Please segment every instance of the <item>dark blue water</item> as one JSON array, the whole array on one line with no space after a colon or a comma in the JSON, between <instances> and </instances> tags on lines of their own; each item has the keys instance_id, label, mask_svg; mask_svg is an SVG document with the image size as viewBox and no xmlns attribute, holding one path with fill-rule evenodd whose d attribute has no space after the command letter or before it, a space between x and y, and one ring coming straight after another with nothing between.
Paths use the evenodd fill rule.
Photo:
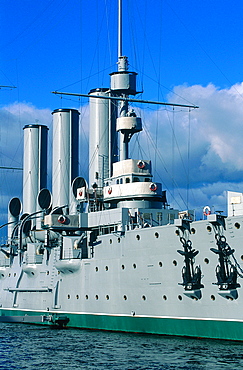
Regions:
<instances>
[{"instance_id":1,"label":"dark blue water","mask_svg":"<svg viewBox=\"0 0 243 370\"><path fill-rule=\"evenodd\" d=\"M116 333L71 329L54 329L46 327L18 324L6 324L0 323L0 370L27 369L43 369L48 370L71 369L123 369L194 369L243 369L243 343L220 341L190 339L147 335Z\"/></svg>"}]
</instances>

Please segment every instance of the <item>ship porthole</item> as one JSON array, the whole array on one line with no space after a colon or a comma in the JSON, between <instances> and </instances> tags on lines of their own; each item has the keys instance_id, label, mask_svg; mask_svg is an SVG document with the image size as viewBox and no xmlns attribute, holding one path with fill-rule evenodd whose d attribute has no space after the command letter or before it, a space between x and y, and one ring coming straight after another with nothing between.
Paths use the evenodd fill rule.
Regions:
<instances>
[{"instance_id":1,"label":"ship porthole","mask_svg":"<svg viewBox=\"0 0 243 370\"><path fill-rule=\"evenodd\" d=\"M76 295L76 299L79 299L79 295Z\"/></svg>"},{"instance_id":2,"label":"ship porthole","mask_svg":"<svg viewBox=\"0 0 243 370\"><path fill-rule=\"evenodd\" d=\"M211 226L207 226L207 231L209 232L213 231L212 230Z\"/></svg>"},{"instance_id":3,"label":"ship porthole","mask_svg":"<svg viewBox=\"0 0 243 370\"><path fill-rule=\"evenodd\" d=\"M95 271L98 272L98 267L95 267Z\"/></svg>"},{"instance_id":4,"label":"ship porthole","mask_svg":"<svg viewBox=\"0 0 243 370\"><path fill-rule=\"evenodd\" d=\"M240 227L241 225L237 222L233 225L237 228L235 229L240 229Z\"/></svg>"},{"instance_id":5,"label":"ship porthole","mask_svg":"<svg viewBox=\"0 0 243 370\"><path fill-rule=\"evenodd\" d=\"M125 295L123 296L124 300L127 300L127 296Z\"/></svg>"},{"instance_id":6,"label":"ship porthole","mask_svg":"<svg viewBox=\"0 0 243 370\"><path fill-rule=\"evenodd\" d=\"M110 244L112 244L112 239L109 240Z\"/></svg>"},{"instance_id":7,"label":"ship porthole","mask_svg":"<svg viewBox=\"0 0 243 370\"><path fill-rule=\"evenodd\" d=\"M119 244L121 240L120 237L118 237L117 241Z\"/></svg>"},{"instance_id":8,"label":"ship porthole","mask_svg":"<svg viewBox=\"0 0 243 370\"><path fill-rule=\"evenodd\" d=\"M142 297L142 300L146 301L144 300L146 300L146 296L144 294Z\"/></svg>"},{"instance_id":9,"label":"ship porthole","mask_svg":"<svg viewBox=\"0 0 243 370\"><path fill-rule=\"evenodd\" d=\"M68 293L67 297L69 300L71 298L69 294Z\"/></svg>"},{"instance_id":10,"label":"ship porthole","mask_svg":"<svg viewBox=\"0 0 243 370\"><path fill-rule=\"evenodd\" d=\"M156 239L157 238L159 238L159 233L157 231L155 234Z\"/></svg>"},{"instance_id":11,"label":"ship porthole","mask_svg":"<svg viewBox=\"0 0 243 370\"><path fill-rule=\"evenodd\" d=\"M177 261L175 260L173 260L173 265L176 266L177 266Z\"/></svg>"},{"instance_id":12,"label":"ship porthole","mask_svg":"<svg viewBox=\"0 0 243 370\"><path fill-rule=\"evenodd\" d=\"M209 264L209 259L207 258L205 258L204 261L206 264Z\"/></svg>"},{"instance_id":13,"label":"ship porthole","mask_svg":"<svg viewBox=\"0 0 243 370\"><path fill-rule=\"evenodd\" d=\"M136 266L137 267L135 263L133 265L134 270L135 268L136 270Z\"/></svg>"},{"instance_id":14,"label":"ship porthole","mask_svg":"<svg viewBox=\"0 0 243 370\"><path fill-rule=\"evenodd\" d=\"M180 234L179 230L176 230L175 233L178 237Z\"/></svg>"},{"instance_id":15,"label":"ship porthole","mask_svg":"<svg viewBox=\"0 0 243 370\"><path fill-rule=\"evenodd\" d=\"M95 298L97 301L99 299L98 295L96 295Z\"/></svg>"},{"instance_id":16,"label":"ship porthole","mask_svg":"<svg viewBox=\"0 0 243 370\"><path fill-rule=\"evenodd\" d=\"M215 296L213 295L211 295L211 300L215 301Z\"/></svg>"},{"instance_id":17,"label":"ship porthole","mask_svg":"<svg viewBox=\"0 0 243 370\"><path fill-rule=\"evenodd\" d=\"M108 294L107 296L106 294L106 299L109 300L110 299Z\"/></svg>"},{"instance_id":18,"label":"ship porthole","mask_svg":"<svg viewBox=\"0 0 243 370\"><path fill-rule=\"evenodd\" d=\"M165 295L163 295L163 299L166 300L167 300L167 296Z\"/></svg>"},{"instance_id":19,"label":"ship porthole","mask_svg":"<svg viewBox=\"0 0 243 370\"><path fill-rule=\"evenodd\" d=\"M125 268L125 266L123 265L121 267L123 271Z\"/></svg>"},{"instance_id":20,"label":"ship porthole","mask_svg":"<svg viewBox=\"0 0 243 370\"><path fill-rule=\"evenodd\" d=\"M182 296L180 295L178 295L178 298L181 302L182 300Z\"/></svg>"},{"instance_id":21,"label":"ship porthole","mask_svg":"<svg viewBox=\"0 0 243 370\"><path fill-rule=\"evenodd\" d=\"M136 235L136 239L139 240L140 240L140 235Z\"/></svg>"},{"instance_id":22,"label":"ship porthole","mask_svg":"<svg viewBox=\"0 0 243 370\"><path fill-rule=\"evenodd\" d=\"M195 228L192 228L191 230L191 234L195 234L196 232Z\"/></svg>"},{"instance_id":23,"label":"ship porthole","mask_svg":"<svg viewBox=\"0 0 243 370\"><path fill-rule=\"evenodd\" d=\"M241 255L241 260L243 260L243 255Z\"/></svg>"},{"instance_id":24,"label":"ship porthole","mask_svg":"<svg viewBox=\"0 0 243 370\"><path fill-rule=\"evenodd\" d=\"M162 267L163 265L161 261L159 263L159 267Z\"/></svg>"},{"instance_id":25,"label":"ship porthole","mask_svg":"<svg viewBox=\"0 0 243 370\"><path fill-rule=\"evenodd\" d=\"M105 266L105 270L108 271L109 267L107 266Z\"/></svg>"},{"instance_id":26,"label":"ship porthole","mask_svg":"<svg viewBox=\"0 0 243 370\"><path fill-rule=\"evenodd\" d=\"M85 298L87 301L89 297L88 296L87 294L85 297Z\"/></svg>"}]
</instances>

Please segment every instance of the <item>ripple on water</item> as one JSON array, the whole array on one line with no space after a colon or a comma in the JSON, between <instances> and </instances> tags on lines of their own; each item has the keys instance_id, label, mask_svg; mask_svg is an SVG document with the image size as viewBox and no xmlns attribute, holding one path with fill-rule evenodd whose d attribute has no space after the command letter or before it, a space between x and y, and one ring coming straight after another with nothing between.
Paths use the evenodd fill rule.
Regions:
<instances>
[{"instance_id":1,"label":"ripple on water","mask_svg":"<svg viewBox=\"0 0 243 370\"><path fill-rule=\"evenodd\" d=\"M169 370L222 369L242 369L243 365L242 344L235 342L204 340L136 334L117 333L72 329L66 329L62 330L39 326L0 323L0 370L13 370L17 369L30 370L36 368L48 370L65 369L86 369L91 370L100 369L134 370L157 369Z\"/></svg>"}]
</instances>

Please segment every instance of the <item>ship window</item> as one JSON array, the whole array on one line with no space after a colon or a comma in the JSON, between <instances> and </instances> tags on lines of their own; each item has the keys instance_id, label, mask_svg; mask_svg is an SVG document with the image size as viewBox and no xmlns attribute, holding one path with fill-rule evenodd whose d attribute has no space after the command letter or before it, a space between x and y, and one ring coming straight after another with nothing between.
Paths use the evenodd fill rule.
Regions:
<instances>
[{"instance_id":1,"label":"ship window","mask_svg":"<svg viewBox=\"0 0 243 370\"><path fill-rule=\"evenodd\" d=\"M146 301L144 300L146 300L146 296L144 294L142 297L142 300Z\"/></svg>"},{"instance_id":2,"label":"ship window","mask_svg":"<svg viewBox=\"0 0 243 370\"><path fill-rule=\"evenodd\" d=\"M16 273L14 273L14 278L16 275Z\"/></svg>"},{"instance_id":3,"label":"ship window","mask_svg":"<svg viewBox=\"0 0 243 370\"><path fill-rule=\"evenodd\" d=\"M135 263L133 265L134 270L135 268L136 270L136 266L137 267Z\"/></svg>"},{"instance_id":4,"label":"ship window","mask_svg":"<svg viewBox=\"0 0 243 370\"><path fill-rule=\"evenodd\" d=\"M180 295L178 295L178 298L181 302L182 300L182 296Z\"/></svg>"},{"instance_id":5,"label":"ship window","mask_svg":"<svg viewBox=\"0 0 243 370\"><path fill-rule=\"evenodd\" d=\"M107 296L106 294L106 299L109 300L110 299L108 294Z\"/></svg>"},{"instance_id":6,"label":"ship window","mask_svg":"<svg viewBox=\"0 0 243 370\"><path fill-rule=\"evenodd\" d=\"M207 231L209 232L213 231L212 230L211 226L207 226Z\"/></svg>"},{"instance_id":7,"label":"ship window","mask_svg":"<svg viewBox=\"0 0 243 370\"><path fill-rule=\"evenodd\" d=\"M105 270L108 271L109 267L108 269L108 266L105 266Z\"/></svg>"},{"instance_id":8,"label":"ship window","mask_svg":"<svg viewBox=\"0 0 243 370\"><path fill-rule=\"evenodd\" d=\"M215 296L213 295L211 295L211 300L215 301Z\"/></svg>"},{"instance_id":9,"label":"ship window","mask_svg":"<svg viewBox=\"0 0 243 370\"><path fill-rule=\"evenodd\" d=\"M2 272L1 276L4 277L4 274Z\"/></svg>"},{"instance_id":10,"label":"ship window","mask_svg":"<svg viewBox=\"0 0 243 370\"><path fill-rule=\"evenodd\" d=\"M95 271L98 272L98 267L95 267Z\"/></svg>"},{"instance_id":11,"label":"ship window","mask_svg":"<svg viewBox=\"0 0 243 370\"><path fill-rule=\"evenodd\" d=\"M175 233L178 237L180 234L179 230L176 230Z\"/></svg>"},{"instance_id":12,"label":"ship window","mask_svg":"<svg viewBox=\"0 0 243 370\"><path fill-rule=\"evenodd\" d=\"M112 244L112 239L111 240L110 238L109 243Z\"/></svg>"},{"instance_id":13,"label":"ship window","mask_svg":"<svg viewBox=\"0 0 243 370\"><path fill-rule=\"evenodd\" d=\"M192 235L193 234L197 233L196 232L196 231L193 227L191 230Z\"/></svg>"},{"instance_id":14,"label":"ship window","mask_svg":"<svg viewBox=\"0 0 243 370\"><path fill-rule=\"evenodd\" d=\"M49 275L49 271L46 271L46 275Z\"/></svg>"},{"instance_id":15,"label":"ship window","mask_svg":"<svg viewBox=\"0 0 243 370\"><path fill-rule=\"evenodd\" d=\"M76 299L79 299L79 295L76 295Z\"/></svg>"},{"instance_id":16,"label":"ship window","mask_svg":"<svg viewBox=\"0 0 243 370\"><path fill-rule=\"evenodd\" d=\"M134 177L133 180L133 182L139 182L140 181L138 177Z\"/></svg>"},{"instance_id":17,"label":"ship window","mask_svg":"<svg viewBox=\"0 0 243 370\"><path fill-rule=\"evenodd\" d=\"M125 295L123 296L124 300L127 300L127 296Z\"/></svg>"},{"instance_id":18,"label":"ship window","mask_svg":"<svg viewBox=\"0 0 243 370\"><path fill-rule=\"evenodd\" d=\"M140 235L136 235L136 239L139 240L140 240Z\"/></svg>"},{"instance_id":19,"label":"ship window","mask_svg":"<svg viewBox=\"0 0 243 370\"><path fill-rule=\"evenodd\" d=\"M209 264L209 259L207 258L205 258L204 261L206 264Z\"/></svg>"},{"instance_id":20,"label":"ship window","mask_svg":"<svg viewBox=\"0 0 243 370\"><path fill-rule=\"evenodd\" d=\"M243 260L243 255L241 255L241 260Z\"/></svg>"},{"instance_id":21,"label":"ship window","mask_svg":"<svg viewBox=\"0 0 243 370\"><path fill-rule=\"evenodd\" d=\"M162 267L163 263L162 265L162 262L159 262L159 267Z\"/></svg>"},{"instance_id":22,"label":"ship window","mask_svg":"<svg viewBox=\"0 0 243 370\"><path fill-rule=\"evenodd\" d=\"M237 222L233 225L237 228L235 229L239 229L240 228L240 224Z\"/></svg>"},{"instance_id":23,"label":"ship window","mask_svg":"<svg viewBox=\"0 0 243 370\"><path fill-rule=\"evenodd\" d=\"M96 295L95 298L97 301L99 299L98 295Z\"/></svg>"},{"instance_id":24,"label":"ship window","mask_svg":"<svg viewBox=\"0 0 243 370\"><path fill-rule=\"evenodd\" d=\"M126 183L130 183L130 178L126 178L125 181Z\"/></svg>"},{"instance_id":25,"label":"ship window","mask_svg":"<svg viewBox=\"0 0 243 370\"><path fill-rule=\"evenodd\" d=\"M8 276L11 277L11 273L9 273Z\"/></svg>"},{"instance_id":26,"label":"ship window","mask_svg":"<svg viewBox=\"0 0 243 370\"><path fill-rule=\"evenodd\" d=\"M173 260L173 265L176 266L177 266L177 261L175 260Z\"/></svg>"},{"instance_id":27,"label":"ship window","mask_svg":"<svg viewBox=\"0 0 243 370\"><path fill-rule=\"evenodd\" d=\"M166 300L167 300L167 296L165 295L163 295L163 299Z\"/></svg>"},{"instance_id":28,"label":"ship window","mask_svg":"<svg viewBox=\"0 0 243 370\"><path fill-rule=\"evenodd\" d=\"M159 233L157 231L155 234L156 239L157 238L159 238Z\"/></svg>"},{"instance_id":29,"label":"ship window","mask_svg":"<svg viewBox=\"0 0 243 370\"><path fill-rule=\"evenodd\" d=\"M150 182L151 181L150 178L145 178L144 182L145 181L146 182Z\"/></svg>"},{"instance_id":30,"label":"ship window","mask_svg":"<svg viewBox=\"0 0 243 370\"><path fill-rule=\"evenodd\" d=\"M123 179L121 177L120 182L120 184L123 184Z\"/></svg>"},{"instance_id":31,"label":"ship window","mask_svg":"<svg viewBox=\"0 0 243 370\"><path fill-rule=\"evenodd\" d=\"M124 271L125 267L123 264L121 267Z\"/></svg>"},{"instance_id":32,"label":"ship window","mask_svg":"<svg viewBox=\"0 0 243 370\"><path fill-rule=\"evenodd\" d=\"M71 298L69 294L68 293L67 297L69 300Z\"/></svg>"},{"instance_id":33,"label":"ship window","mask_svg":"<svg viewBox=\"0 0 243 370\"><path fill-rule=\"evenodd\" d=\"M88 296L87 294L85 297L85 298L87 301L89 297Z\"/></svg>"},{"instance_id":34,"label":"ship window","mask_svg":"<svg viewBox=\"0 0 243 370\"><path fill-rule=\"evenodd\" d=\"M118 237L117 241L119 244L121 240L120 237Z\"/></svg>"},{"instance_id":35,"label":"ship window","mask_svg":"<svg viewBox=\"0 0 243 370\"><path fill-rule=\"evenodd\" d=\"M110 183L106 182L106 186L110 185L108 184Z\"/></svg>"}]
</instances>

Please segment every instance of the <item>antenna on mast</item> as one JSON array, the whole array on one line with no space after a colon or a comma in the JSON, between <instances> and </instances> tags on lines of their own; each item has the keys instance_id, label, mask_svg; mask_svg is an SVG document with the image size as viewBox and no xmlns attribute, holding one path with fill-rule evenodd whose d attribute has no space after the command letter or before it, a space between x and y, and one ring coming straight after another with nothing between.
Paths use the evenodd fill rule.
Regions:
<instances>
[{"instance_id":1,"label":"antenna on mast","mask_svg":"<svg viewBox=\"0 0 243 370\"><path fill-rule=\"evenodd\" d=\"M122 0L118 0L118 61L122 54Z\"/></svg>"}]
</instances>

